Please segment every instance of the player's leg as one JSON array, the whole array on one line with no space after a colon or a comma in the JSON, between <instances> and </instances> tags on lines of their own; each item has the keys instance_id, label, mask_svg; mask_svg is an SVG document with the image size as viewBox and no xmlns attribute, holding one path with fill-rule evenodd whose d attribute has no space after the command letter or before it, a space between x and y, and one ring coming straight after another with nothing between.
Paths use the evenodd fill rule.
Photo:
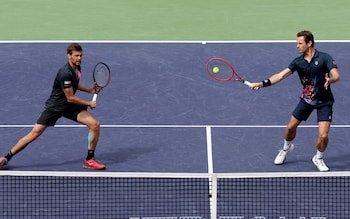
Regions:
<instances>
[{"instance_id":1,"label":"player's leg","mask_svg":"<svg viewBox=\"0 0 350 219\"><path fill-rule=\"evenodd\" d=\"M331 123L327 121L322 121L318 123L318 137L316 147L317 145L317 150L322 153L326 150L328 143L328 134L330 129ZM320 158L322 158L321 156Z\"/></svg>"},{"instance_id":2,"label":"player's leg","mask_svg":"<svg viewBox=\"0 0 350 219\"><path fill-rule=\"evenodd\" d=\"M96 161L94 153L98 142L100 131L100 122L95 118L86 110L83 110L78 113L77 117L77 121L85 125L89 128L88 139L88 154L84 162L84 168L93 169L106 169L105 165L100 163Z\"/></svg>"},{"instance_id":3,"label":"player's leg","mask_svg":"<svg viewBox=\"0 0 350 219\"><path fill-rule=\"evenodd\" d=\"M11 149L9 153L5 156L0 158L0 169L9 162L13 155L17 154L18 153L39 137L45 130L48 126L54 126L57 120L61 117L61 113L55 111L51 111L46 109L41 114L36 123L30 132L25 136L20 139Z\"/></svg>"},{"instance_id":4,"label":"player's leg","mask_svg":"<svg viewBox=\"0 0 350 219\"><path fill-rule=\"evenodd\" d=\"M297 132L297 128L300 124L302 121L306 121L308 119L314 108L310 105L306 103L302 100L300 100L298 104L295 108L285 131L284 142L283 148L280 150L275 159L274 162L277 165L283 164L286 158L287 154L294 150L294 146L291 142L295 139Z\"/></svg>"},{"instance_id":5,"label":"player's leg","mask_svg":"<svg viewBox=\"0 0 350 219\"><path fill-rule=\"evenodd\" d=\"M329 171L329 169L325 163L323 159L323 154L325 151L328 145L328 134L331 126L332 114L332 104L328 105L326 105L321 107L317 109L318 129L318 136L316 144L317 149L316 153L312 159L313 163L315 164L319 171Z\"/></svg>"},{"instance_id":6,"label":"player's leg","mask_svg":"<svg viewBox=\"0 0 350 219\"><path fill-rule=\"evenodd\" d=\"M301 122L302 121L296 118L292 115L285 131L285 141L290 142L291 142L295 139L297 131L297 128L300 124Z\"/></svg>"},{"instance_id":7,"label":"player's leg","mask_svg":"<svg viewBox=\"0 0 350 219\"><path fill-rule=\"evenodd\" d=\"M5 156L0 158L0 169L3 169L4 166L8 164L8 163L12 157L14 155L18 153L22 150L32 142L38 138L45 130L47 126L40 124L35 124L31 131L26 135L19 140L11 149L9 153Z\"/></svg>"},{"instance_id":8,"label":"player's leg","mask_svg":"<svg viewBox=\"0 0 350 219\"><path fill-rule=\"evenodd\" d=\"M100 131L100 124L98 120L91 115L88 111L84 110L80 112L77 117L77 121L85 125L89 128L88 141L88 149L91 150L95 150L98 142Z\"/></svg>"},{"instance_id":9,"label":"player's leg","mask_svg":"<svg viewBox=\"0 0 350 219\"><path fill-rule=\"evenodd\" d=\"M318 123L319 127L319 132L316 147L317 145L317 151L312 160L314 164L318 169L320 171L329 171L329 169L327 165L325 163L323 159L323 154L327 147L328 143L328 134L330 127L331 122L323 121Z\"/></svg>"},{"instance_id":10,"label":"player's leg","mask_svg":"<svg viewBox=\"0 0 350 219\"><path fill-rule=\"evenodd\" d=\"M297 119L292 115L286 129L285 130L285 135L283 148L280 150L275 159L274 162L276 165L283 164L285 160L288 153L294 150L294 146L292 143L292 139L293 141L296 136L297 130L297 128L301 122L302 121Z\"/></svg>"},{"instance_id":11,"label":"player's leg","mask_svg":"<svg viewBox=\"0 0 350 219\"><path fill-rule=\"evenodd\" d=\"M28 145L35 140L45 131L46 127L45 125L39 124L35 124L33 128L27 135L22 138L12 147L11 152L14 156L16 154L22 150Z\"/></svg>"}]
</instances>

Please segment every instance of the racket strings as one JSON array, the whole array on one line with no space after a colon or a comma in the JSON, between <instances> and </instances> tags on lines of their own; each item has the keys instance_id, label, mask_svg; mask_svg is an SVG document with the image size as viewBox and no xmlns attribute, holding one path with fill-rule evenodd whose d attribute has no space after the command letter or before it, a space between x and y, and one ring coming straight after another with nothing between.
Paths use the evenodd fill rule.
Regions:
<instances>
[{"instance_id":1,"label":"racket strings","mask_svg":"<svg viewBox=\"0 0 350 219\"><path fill-rule=\"evenodd\" d=\"M101 66L97 66L94 72L94 79L98 86L103 87L104 87L109 83L110 77L110 72L108 68L106 66L102 65Z\"/></svg>"},{"instance_id":2,"label":"racket strings","mask_svg":"<svg viewBox=\"0 0 350 219\"><path fill-rule=\"evenodd\" d=\"M227 80L231 80L233 77L233 73L231 67L226 63L222 61L218 60L213 60L213 61L208 63L207 69L211 76L216 79L218 80L222 80L226 81Z\"/></svg>"}]
</instances>

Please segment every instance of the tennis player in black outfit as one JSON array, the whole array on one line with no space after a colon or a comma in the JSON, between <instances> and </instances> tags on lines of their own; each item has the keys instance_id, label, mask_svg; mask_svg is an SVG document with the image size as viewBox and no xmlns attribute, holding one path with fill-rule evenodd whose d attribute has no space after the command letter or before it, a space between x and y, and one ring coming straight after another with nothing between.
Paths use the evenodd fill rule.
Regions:
<instances>
[{"instance_id":1,"label":"tennis player in black outfit","mask_svg":"<svg viewBox=\"0 0 350 219\"><path fill-rule=\"evenodd\" d=\"M68 63L63 66L58 72L54 81L53 88L50 96L47 100L44 109L33 128L29 133L18 141L11 149L8 154L0 158L0 169L3 169L9 162L14 155L18 153L35 140L43 133L48 126L54 126L59 118L64 117L83 124L89 128L88 141L88 153L86 158L83 163L83 167L89 169L101 170L106 168L105 165L100 163L95 159L94 154L99 137L100 127L99 121L92 116L87 110L87 107L94 108L96 107L96 101L89 101L81 99L75 95L76 91L78 90L94 94L96 86L97 91L101 89L94 84L90 88L80 84L79 80L81 76L81 66L83 51L81 46L75 42L67 47L67 53Z\"/></svg>"}]
</instances>

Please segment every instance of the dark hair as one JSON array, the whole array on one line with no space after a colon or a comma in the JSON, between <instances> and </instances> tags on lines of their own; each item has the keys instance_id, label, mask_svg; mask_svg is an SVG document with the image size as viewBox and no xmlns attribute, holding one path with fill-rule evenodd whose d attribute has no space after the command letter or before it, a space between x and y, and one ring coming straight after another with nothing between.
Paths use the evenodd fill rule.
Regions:
<instances>
[{"instance_id":1,"label":"dark hair","mask_svg":"<svg viewBox=\"0 0 350 219\"><path fill-rule=\"evenodd\" d=\"M77 43L74 43L70 44L67 48L67 54L72 54L73 51L82 51L82 47Z\"/></svg>"},{"instance_id":2,"label":"dark hair","mask_svg":"<svg viewBox=\"0 0 350 219\"><path fill-rule=\"evenodd\" d=\"M309 43L311 40L312 44L311 46L314 47L314 37L312 33L309 31L305 30L303 31L302 31L298 33L297 32L297 37L301 37L303 36L305 40L306 43Z\"/></svg>"}]
</instances>

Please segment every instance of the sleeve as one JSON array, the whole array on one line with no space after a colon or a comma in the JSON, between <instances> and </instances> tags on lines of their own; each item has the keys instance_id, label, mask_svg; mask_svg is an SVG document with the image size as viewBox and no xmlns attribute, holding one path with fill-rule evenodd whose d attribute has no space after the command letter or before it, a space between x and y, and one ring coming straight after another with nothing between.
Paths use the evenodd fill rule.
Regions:
<instances>
[{"instance_id":1,"label":"sleeve","mask_svg":"<svg viewBox=\"0 0 350 219\"><path fill-rule=\"evenodd\" d=\"M328 54L327 63L327 67L328 71L329 71L334 68L338 68L337 65L336 61L329 55Z\"/></svg>"},{"instance_id":2,"label":"sleeve","mask_svg":"<svg viewBox=\"0 0 350 219\"><path fill-rule=\"evenodd\" d=\"M64 70L60 70L58 74L58 78L60 85L62 89L68 88L73 86L73 79L70 73L70 72Z\"/></svg>"},{"instance_id":3,"label":"sleeve","mask_svg":"<svg viewBox=\"0 0 350 219\"><path fill-rule=\"evenodd\" d=\"M288 69L290 69L292 72L293 73L297 70L296 67L297 69L296 61L297 63L297 58L296 58L289 64Z\"/></svg>"}]
</instances>

